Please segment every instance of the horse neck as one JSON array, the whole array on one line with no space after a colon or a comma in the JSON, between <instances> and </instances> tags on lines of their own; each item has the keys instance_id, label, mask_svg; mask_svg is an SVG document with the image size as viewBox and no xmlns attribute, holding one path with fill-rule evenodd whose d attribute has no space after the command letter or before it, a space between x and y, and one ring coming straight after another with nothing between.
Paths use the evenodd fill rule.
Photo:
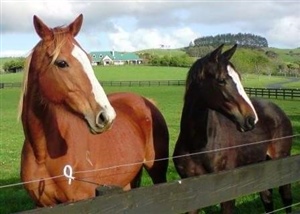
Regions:
<instances>
[{"instance_id":1,"label":"horse neck","mask_svg":"<svg viewBox=\"0 0 300 214\"><path fill-rule=\"evenodd\" d=\"M205 146L207 142L207 129L208 123L209 109L201 104L201 102L193 100L194 99L186 99L184 105L182 113L181 122L181 130L180 135L186 139L182 141L189 142L189 146L190 146L195 149L197 149L201 148Z\"/></svg>"},{"instance_id":2,"label":"horse neck","mask_svg":"<svg viewBox=\"0 0 300 214\"><path fill-rule=\"evenodd\" d=\"M56 158L66 154L67 150L72 148L72 143L67 144L69 136L67 136L70 131L71 127L79 122L75 120L78 118L63 107L58 105L50 104L45 104L45 101L41 97L39 91L37 87L31 87L24 99L24 104L23 109L22 118L26 139L31 145L38 163L43 163L49 155L52 158ZM81 146L85 145L83 142Z\"/></svg>"}]
</instances>

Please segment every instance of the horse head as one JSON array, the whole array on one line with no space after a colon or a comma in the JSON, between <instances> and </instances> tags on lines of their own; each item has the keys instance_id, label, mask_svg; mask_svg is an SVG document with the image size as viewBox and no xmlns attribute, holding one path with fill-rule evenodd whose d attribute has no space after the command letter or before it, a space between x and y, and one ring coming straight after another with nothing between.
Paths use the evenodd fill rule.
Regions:
<instances>
[{"instance_id":1,"label":"horse head","mask_svg":"<svg viewBox=\"0 0 300 214\"><path fill-rule=\"evenodd\" d=\"M195 62L188 73L185 98L186 102L191 99L196 99L196 101L192 101L198 106L206 107L220 112L225 115L237 124L238 131L247 131L253 129L258 119L256 112L252 104L243 87L239 73L236 70L234 66L230 61L231 58L236 51L237 45L235 45L230 49L222 53L223 44L212 52Z\"/></svg>"},{"instance_id":2,"label":"horse head","mask_svg":"<svg viewBox=\"0 0 300 214\"><path fill-rule=\"evenodd\" d=\"M103 89L97 79L94 73L89 56L81 47L74 37L79 33L83 20L83 16L79 15L72 23L67 26L53 28L49 28L36 16L33 17L34 26L37 33L41 40L32 51L31 58L28 70L28 75L27 79L36 87L42 103L46 105L52 104L64 108L80 117L87 122L88 126L93 134L100 133L110 128L116 116L115 110L111 105Z\"/></svg>"}]
</instances>

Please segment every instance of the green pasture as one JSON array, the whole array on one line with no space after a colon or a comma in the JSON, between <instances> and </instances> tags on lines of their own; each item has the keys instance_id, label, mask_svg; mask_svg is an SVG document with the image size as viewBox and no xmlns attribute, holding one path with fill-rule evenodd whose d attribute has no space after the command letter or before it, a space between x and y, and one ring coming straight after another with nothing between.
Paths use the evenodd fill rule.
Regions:
<instances>
[{"instance_id":1,"label":"green pasture","mask_svg":"<svg viewBox=\"0 0 300 214\"><path fill-rule=\"evenodd\" d=\"M20 182L19 174L20 170L20 155L24 137L23 135L21 123L17 121L17 110L20 91L20 88L0 89L0 213L11 213L31 209L35 207L21 185L5 188L1 188L1 186L12 184L16 184ZM154 100L166 119L170 134L170 155L172 155L175 143L178 135L183 99L184 87L178 86L158 86L156 87L105 87L105 91L109 93L121 91L131 91L145 96ZM185 79L187 69L169 68L145 66L128 66L123 67L96 67L95 72L97 76L100 80L138 80ZM263 213L264 211L258 194L254 194L249 196L239 198L237 202L237 213ZM285 110L292 121L295 134L300 134L300 114L299 101L279 100L272 100ZM286 78L260 76L244 75L243 80L245 86L252 87L264 87L271 83L284 81ZM19 82L22 78L22 73L17 74L8 74L0 76L0 82ZM300 202L300 184L293 184L294 203ZM168 182L178 178L171 160L168 175ZM292 154L298 154L300 150L300 137L296 137ZM206 213L218 213L219 206L218 205L205 209ZM146 174L143 178L143 185L152 185ZM277 208L282 207L276 190L274 191L277 203L276 204ZM300 210L298 205L296 209Z\"/></svg>"},{"instance_id":2,"label":"green pasture","mask_svg":"<svg viewBox=\"0 0 300 214\"><path fill-rule=\"evenodd\" d=\"M95 66L94 68L96 76L100 81L115 81L154 80L185 80L189 68L169 67L146 66L140 65L142 66ZM287 81L288 77L268 76L264 75L248 74L242 74L242 80L245 87L266 87L270 84ZM2 74L0 76L0 83L5 83L22 82L23 78L23 72L18 73ZM285 84L284 87L293 88L300 88L300 81L295 83Z\"/></svg>"}]
</instances>

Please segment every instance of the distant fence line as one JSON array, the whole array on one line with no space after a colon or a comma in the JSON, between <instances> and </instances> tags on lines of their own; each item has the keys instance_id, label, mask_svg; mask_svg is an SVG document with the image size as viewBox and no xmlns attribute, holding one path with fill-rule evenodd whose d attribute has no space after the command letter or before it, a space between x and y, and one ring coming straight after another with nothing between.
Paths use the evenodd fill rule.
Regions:
<instances>
[{"instance_id":1,"label":"distant fence line","mask_svg":"<svg viewBox=\"0 0 300 214\"><path fill-rule=\"evenodd\" d=\"M102 86L125 86L129 87L134 86L184 86L186 81L184 80L143 80L141 81L100 81Z\"/></svg>"},{"instance_id":2,"label":"distant fence line","mask_svg":"<svg viewBox=\"0 0 300 214\"><path fill-rule=\"evenodd\" d=\"M257 97L263 97L279 99L291 99L295 100L300 99L300 89L278 88L253 88L245 87L245 89L246 93L250 96ZM138 87L149 86L184 86L185 84L185 80L144 80L140 81L101 81L102 86L112 86L122 87L124 86L129 87L133 87L140 86ZM0 89L5 88L21 87L22 83L0 83Z\"/></svg>"}]
</instances>

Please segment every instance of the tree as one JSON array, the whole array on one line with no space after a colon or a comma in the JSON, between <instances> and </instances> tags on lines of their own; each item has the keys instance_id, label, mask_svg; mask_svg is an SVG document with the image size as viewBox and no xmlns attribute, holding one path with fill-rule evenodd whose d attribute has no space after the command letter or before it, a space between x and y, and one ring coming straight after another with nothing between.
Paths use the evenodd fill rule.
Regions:
<instances>
[{"instance_id":1,"label":"tree","mask_svg":"<svg viewBox=\"0 0 300 214\"><path fill-rule=\"evenodd\" d=\"M12 60L11 60L4 63L3 65L3 69L5 72L14 73L23 69L24 68L25 60L24 58L17 58Z\"/></svg>"},{"instance_id":2,"label":"tree","mask_svg":"<svg viewBox=\"0 0 300 214\"><path fill-rule=\"evenodd\" d=\"M255 70L257 74L260 74L262 72L262 68L266 66L268 64L269 60L269 59L265 57L260 55L257 55L253 57L250 60L254 65Z\"/></svg>"},{"instance_id":3,"label":"tree","mask_svg":"<svg viewBox=\"0 0 300 214\"><path fill-rule=\"evenodd\" d=\"M239 46L249 47L260 48L264 47L268 47L268 43L266 39L263 37L257 35L246 33L248 34L237 33L239 34L221 34L214 36L208 36L195 39L194 42L195 46L205 46L209 45L214 46L218 46L222 44L230 45L239 44Z\"/></svg>"}]
</instances>

